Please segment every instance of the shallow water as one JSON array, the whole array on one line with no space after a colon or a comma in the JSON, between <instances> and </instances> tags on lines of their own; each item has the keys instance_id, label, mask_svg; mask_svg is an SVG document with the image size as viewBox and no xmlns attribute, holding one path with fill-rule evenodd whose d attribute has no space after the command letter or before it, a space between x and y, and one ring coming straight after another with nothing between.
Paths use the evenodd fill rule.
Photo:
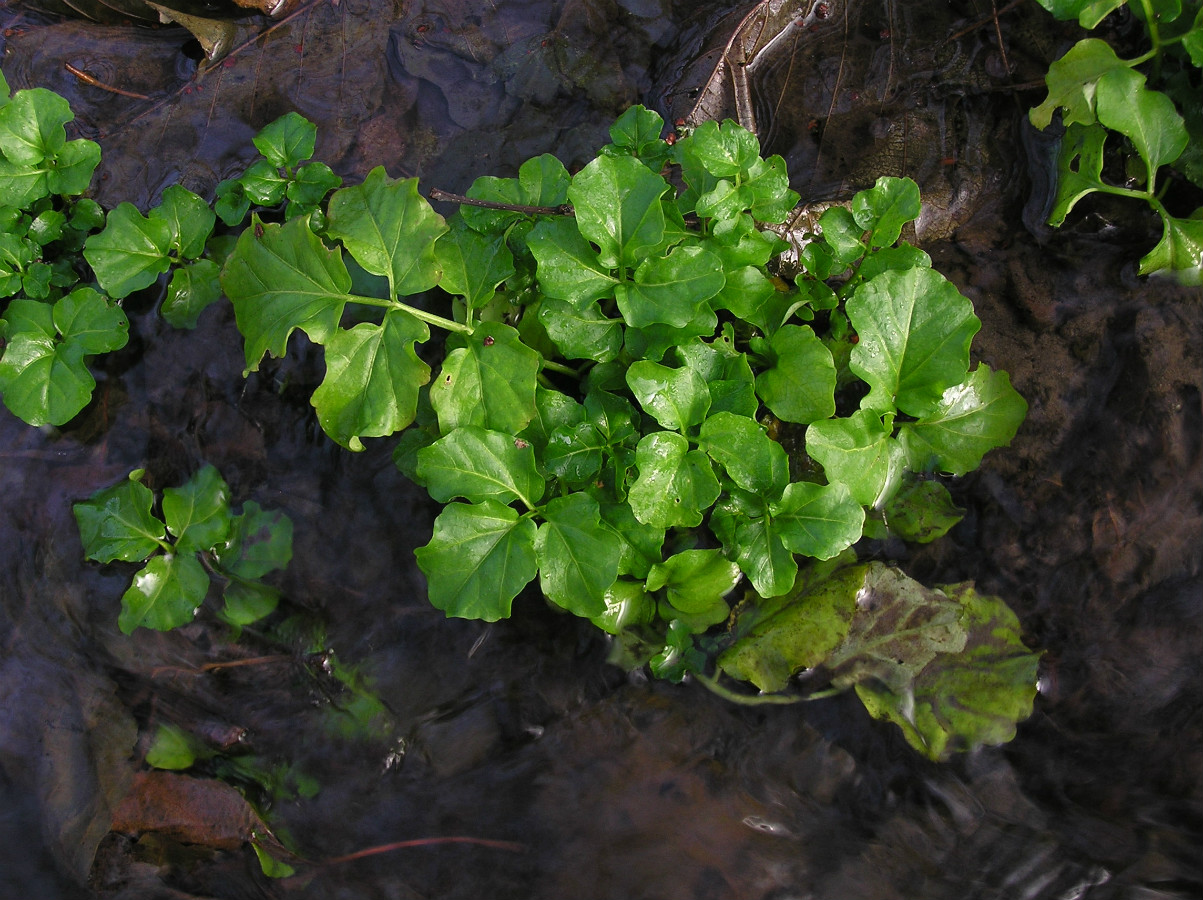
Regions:
<instances>
[{"instance_id":1,"label":"shallow water","mask_svg":"<svg viewBox=\"0 0 1203 900\"><path fill-rule=\"evenodd\" d=\"M411 550L426 542L436 508L396 472L383 441L352 457L318 432L306 400L322 372L304 346L243 382L240 344L228 306L209 310L195 333L172 331L153 313L153 297L131 303L132 344L106 360L95 402L65 429L38 431L0 415L0 793L0 895L15 896L414 898L929 898L1193 898L1203 895L1203 666L1203 448L1203 322L1200 293L1134 277L1142 225L1116 226L1099 207L1063 233L1033 235L1021 226L1025 190L993 195L947 242L928 247L937 265L973 299L983 323L975 355L1008 372L1032 409L1015 442L954 488L968 517L945 541L900 558L909 573L934 584L969 579L1010 601L1045 660L1036 711L1011 744L934 766L847 697L770 710L733 708L696 685L656 685L608 666L599 637L528 596L498 625L446 619L426 604ZM351 179L377 163L451 190L549 149L578 162L593 152L618 105L666 96L664 82L696 45L687 10L658 3L499 2L471 23L450 3L361 8L320 4L186 93L192 66L171 33L102 32L113 58L146 67L138 92L181 93L129 125L149 104L62 83L61 58L96 34L72 25L37 26L7 38L5 72L17 86L35 79L71 96L85 132L107 134L105 199L147 199L175 178L200 191L243 164L248 134L288 107L323 121L318 153ZM324 646L361 673L384 707L353 730L350 697L300 642L276 644L252 635L232 646L209 616L176 633L121 635L114 624L128 569L84 564L69 505L143 465L157 486L177 484L204 461L218 466L236 499L286 511L296 524L296 557L280 582L298 616L325 626ZM107 835L109 820L159 724L172 722L224 736L245 728L245 751L295 768L321 783L316 797L277 800L270 818L309 860L329 860L396 841L464 835L522 845L434 844L300 869L296 878L267 882L249 849L203 852ZM1022 103L994 90L991 111L1015 183ZM587 69L552 69L543 39L593 54ZM345 97L330 107L330 77ZM622 27L631 40L607 51Z\"/></svg>"}]
</instances>

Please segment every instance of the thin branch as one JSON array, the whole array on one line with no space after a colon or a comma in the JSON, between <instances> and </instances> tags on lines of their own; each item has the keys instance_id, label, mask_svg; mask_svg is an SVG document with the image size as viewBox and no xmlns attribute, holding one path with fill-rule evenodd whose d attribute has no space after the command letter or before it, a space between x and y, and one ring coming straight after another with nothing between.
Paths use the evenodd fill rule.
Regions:
<instances>
[{"instance_id":1,"label":"thin branch","mask_svg":"<svg viewBox=\"0 0 1203 900\"><path fill-rule=\"evenodd\" d=\"M444 844L469 844L514 852L526 852L528 848L522 844L508 841L459 836L449 836L407 840L377 846L358 851L342 856L322 860L321 865L331 865L344 863L397 850Z\"/></svg>"},{"instance_id":2,"label":"thin branch","mask_svg":"<svg viewBox=\"0 0 1203 900\"><path fill-rule=\"evenodd\" d=\"M106 83L68 63L64 63L64 67L79 80L88 85L125 97L141 100L151 100L150 96L122 89Z\"/></svg>"},{"instance_id":3,"label":"thin branch","mask_svg":"<svg viewBox=\"0 0 1203 900\"><path fill-rule=\"evenodd\" d=\"M555 207L529 206L475 199L436 188L429 190L430 199L489 209L518 212L527 215L549 215L574 216L574 210L570 204L563 204Z\"/></svg>"}]
</instances>

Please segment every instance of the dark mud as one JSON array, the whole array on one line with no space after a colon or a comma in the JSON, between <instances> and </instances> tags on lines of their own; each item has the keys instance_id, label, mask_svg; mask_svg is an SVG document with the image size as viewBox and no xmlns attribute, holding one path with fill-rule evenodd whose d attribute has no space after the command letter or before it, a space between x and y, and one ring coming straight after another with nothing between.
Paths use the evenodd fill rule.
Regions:
<instances>
[{"instance_id":1,"label":"dark mud","mask_svg":"<svg viewBox=\"0 0 1203 900\"><path fill-rule=\"evenodd\" d=\"M1031 410L1016 439L953 489L969 515L944 541L900 559L909 573L933 584L969 579L1009 600L1045 660L1036 711L1011 744L936 766L916 758L899 735L844 697L785 709L735 709L697 686L652 684L607 666L602 641L528 596L498 625L445 619L426 604L411 550L426 541L436 508L397 473L382 441L353 457L321 436L307 402L321 367L302 345L244 382L240 343L228 306L209 310L194 333L168 329L146 297L131 303L132 344L106 360L94 403L64 429L39 431L0 417L0 895L37 897L713 898L1186 900L1203 896L1203 571L1203 310L1200 292L1135 277L1135 261L1150 243L1142 221L1087 207L1071 230L1034 235L1022 226L1030 181L1020 139L1023 104L1040 97L992 91L991 128L1011 167L947 242L928 245L936 264L972 298L983 323L974 354L1009 373ZM318 7L196 88L176 38L160 33L101 32L116 62L149 66L144 93L180 91L173 102L130 123L147 106L62 83L61 54L96 31L29 20L7 39L5 73L14 84L46 83L73 98L84 132L107 130L105 200L148 198L176 178L199 190L242 164L253 129L293 106L320 123L319 153L350 179L377 163L452 190L548 149L581 161L601 142L614 105L665 95L656 80L689 45L691 11L654 3L507 3L417 52L411 41L466 14L427 3L366 13L348 1ZM359 671L384 707L355 718L353 698L303 644L249 634L234 645L209 613L178 633L121 635L114 625L129 569L84 564L70 504L142 466L157 487L178 483L205 461L218 466L236 499L285 510L296 522L296 558L280 582L298 619L326 629L322 645ZM300 770L322 786L317 796L280 798L266 815L309 861L294 878L268 882L251 852L107 833L157 726L172 722L216 736L245 732L240 752ZM528 81L513 75L504 49L550 36L589 57L589 75L536 54ZM468 844L426 845L328 865L326 861L390 842L462 835L522 844L524 851ZM616 50L610 34L636 35Z\"/></svg>"}]
</instances>

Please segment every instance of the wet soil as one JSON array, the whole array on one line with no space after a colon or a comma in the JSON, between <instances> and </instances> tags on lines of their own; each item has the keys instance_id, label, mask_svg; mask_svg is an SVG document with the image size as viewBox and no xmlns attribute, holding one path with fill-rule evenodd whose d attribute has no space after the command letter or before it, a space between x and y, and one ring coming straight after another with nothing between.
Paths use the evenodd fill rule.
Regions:
<instances>
[{"instance_id":1,"label":"wet soil","mask_svg":"<svg viewBox=\"0 0 1203 900\"><path fill-rule=\"evenodd\" d=\"M592 898L865 898L1062 898L1153 900L1203 897L1203 559L1203 299L1199 291L1135 277L1135 261L1150 243L1143 219L1090 205L1061 233L1022 226L1034 175L1022 149L1022 102L995 90L992 126L1012 167L947 240L927 245L936 265L972 299L983 322L974 355L1009 373L1031 410L1014 442L953 488L969 515L943 542L898 557L908 573L933 584L968 579L1008 600L1045 658L1035 712L1012 743L935 766L846 697L791 708L735 709L696 685L659 685L609 667L598 635L525 596L510 620L492 625L447 619L427 605L411 551L426 541L437 508L394 469L384 441L353 457L318 431L307 399L322 371L304 345L243 381L240 343L228 305L209 309L194 332L173 331L156 316L153 295L130 301L131 346L105 359L94 403L64 429L32 430L5 413L0 426L0 895L37 897ZM242 164L253 129L293 106L320 123L322 155L350 180L377 163L452 190L548 149L580 162L602 141L613 106L663 96L674 53L690 54L691 11L658 3L498 2L489 14L418 2L387 10L321 3L198 84L177 35L25 20L6 39L5 73L16 86L41 82L71 96L85 133L107 131L104 200L150 198L174 179L201 191ZM209 611L177 633L120 635L114 623L130 568L84 563L70 504L142 466L155 487L179 483L205 461L218 466L236 499L286 511L296 524L296 557L281 581L293 627L231 641ZM245 842L110 832L158 726L176 722L241 756L293 768L294 784L273 801L248 778L231 776L303 858L294 877L269 882ZM175 97L158 108L64 82L60 60L90 44L143 93ZM366 706L330 675L329 658L295 635L321 628L320 646L357 671L382 706ZM587 71L536 53L525 71L502 59L518 43L533 51L546 38L590 57ZM430 844L324 864L390 842L464 836L522 845ZM295 789L296 772L321 786L310 798ZM621 51L608 49L623 27L632 36Z\"/></svg>"}]
</instances>

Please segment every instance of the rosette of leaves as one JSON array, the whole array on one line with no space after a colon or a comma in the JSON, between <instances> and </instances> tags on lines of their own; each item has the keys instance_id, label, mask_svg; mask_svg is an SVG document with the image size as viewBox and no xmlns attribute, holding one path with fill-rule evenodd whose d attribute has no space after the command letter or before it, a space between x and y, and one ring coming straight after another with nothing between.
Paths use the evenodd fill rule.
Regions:
<instances>
[{"instance_id":1,"label":"rosette of leaves","mask_svg":"<svg viewBox=\"0 0 1203 900\"><path fill-rule=\"evenodd\" d=\"M1133 59L1121 59L1110 45L1097 38L1082 39L1051 66L1046 77L1049 93L1044 102L1030 111L1030 121L1038 128L1047 128L1058 109L1066 129L1059 151L1057 190L1048 223L1059 226L1082 197L1097 192L1143 200L1159 215L1163 227L1161 240L1140 262L1140 273L1172 272L1186 284L1203 284L1203 206L1186 216L1172 214L1163 202L1173 174L1203 188L1203 9L1198 2L1181 3L1177 0L1140 0L1126 6L1143 25L1151 48ZM1128 0L1039 0L1058 19L1076 19L1084 28L1093 29ZM1121 179L1103 177L1108 139L1119 134L1129 157Z\"/></svg>"},{"instance_id":2,"label":"rosette of leaves","mask_svg":"<svg viewBox=\"0 0 1203 900\"><path fill-rule=\"evenodd\" d=\"M180 487L164 489L159 514L155 512L155 494L142 482L143 470L134 470L126 480L99 491L73 507L87 558L102 562L145 563L123 595L118 625L126 635L141 627L165 631L191 622L209 592L212 574L224 581L224 606L219 616L234 626L248 625L270 614L278 603L280 591L260 581L264 576L287 565L292 554L292 522L284 513L266 510L249 500L237 514L230 507L229 488L213 466L205 465Z\"/></svg>"},{"instance_id":3,"label":"rosette of leaves","mask_svg":"<svg viewBox=\"0 0 1203 900\"><path fill-rule=\"evenodd\" d=\"M0 73L0 299L9 298L0 323L4 352L0 362L0 392L8 409L31 425L61 425L76 415L88 402L96 383L85 362L88 356L119 349L127 342L128 322L123 311L106 296L90 287L80 286L79 254L87 236L103 223L103 212L95 202L79 196L87 189L100 158L99 145L85 139L67 140L65 127L74 117L66 100L51 91L38 88L11 93Z\"/></svg>"},{"instance_id":4,"label":"rosette of leaves","mask_svg":"<svg viewBox=\"0 0 1203 900\"><path fill-rule=\"evenodd\" d=\"M548 601L617 636L623 657L674 680L711 670L721 642L707 632L731 618L730 594L744 581L752 587L751 604L787 595L801 579L832 568L866 532L930 541L960 517L938 476L970 472L989 449L1009 443L1027 408L1004 374L969 364L970 341L980 326L969 301L932 269L925 253L898 241L903 226L919 214L918 189L910 180L886 179L823 217L793 286L771 276L768 265L786 244L761 226L783 222L798 204L780 157L762 158L756 137L732 122L706 123L668 144L659 115L635 106L612 126L612 142L575 176L551 155L528 160L514 178L481 177L449 221L433 213L412 180L392 180L381 170L330 197L325 216L274 224L253 219L221 276L245 340L248 371L267 353L280 357L297 327L324 350L327 376L311 398L324 431L344 447L361 449L363 439L404 431L395 455L398 466L444 505L430 542L416 552L434 605L449 615L494 621L508 616L522 589L535 582ZM430 325L447 332L440 369L433 375L415 348L430 338ZM453 298L450 318L430 312L415 295L437 285ZM805 429L805 455L791 459L769 428ZM361 277L353 288L355 267L376 277L377 295ZM342 324L349 305L359 306L354 326Z\"/></svg>"}]
</instances>

